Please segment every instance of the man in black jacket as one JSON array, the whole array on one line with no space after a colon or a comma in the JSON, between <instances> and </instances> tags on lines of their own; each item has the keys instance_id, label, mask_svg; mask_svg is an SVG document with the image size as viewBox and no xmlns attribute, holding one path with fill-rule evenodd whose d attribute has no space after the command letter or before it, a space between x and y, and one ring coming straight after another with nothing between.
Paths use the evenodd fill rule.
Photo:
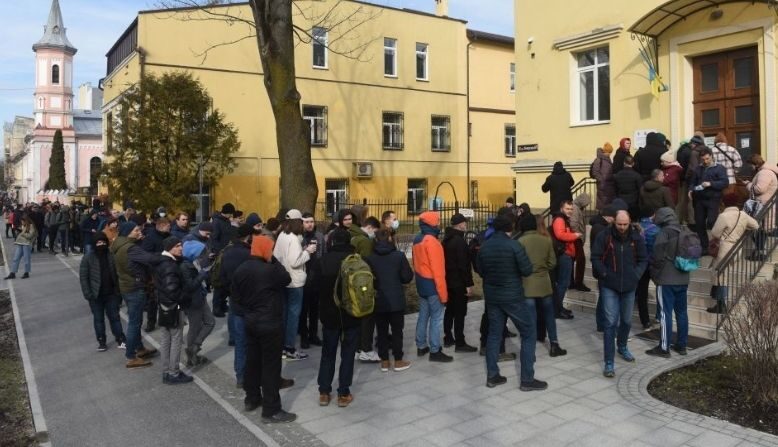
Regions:
<instances>
[{"instance_id":1,"label":"man in black jacket","mask_svg":"<svg viewBox=\"0 0 778 447\"><path fill-rule=\"evenodd\" d=\"M573 176L564 169L562 161L557 161L553 167L552 174L547 177L542 187L542 192L550 192L550 210L558 210L562 202L566 200L572 200L572 194L571 189L574 184Z\"/></svg>"},{"instance_id":2,"label":"man in black jacket","mask_svg":"<svg viewBox=\"0 0 778 447\"><path fill-rule=\"evenodd\" d=\"M477 348L466 344L464 333L464 325L467 312L467 301L474 284L472 274L469 250L464 238L467 227L467 220L461 213L454 214L450 221L451 226L446 228L443 243L446 272L446 280L449 297L444 316L444 347L455 345L455 352L476 352ZM452 337L452 326L455 332Z\"/></svg>"},{"instance_id":3,"label":"man in black jacket","mask_svg":"<svg viewBox=\"0 0 778 447\"><path fill-rule=\"evenodd\" d=\"M220 272L214 272L220 276L219 288L225 288L228 292L232 282L232 278L240 265L251 257L250 253L252 229L250 225L244 224L238 228L238 237L223 250ZM229 344L235 346L234 359L234 366L237 387L242 389L246 358L246 342L244 316L244 312L240 305L231 299L228 317Z\"/></svg>"},{"instance_id":4,"label":"man in black jacket","mask_svg":"<svg viewBox=\"0 0 778 447\"><path fill-rule=\"evenodd\" d=\"M630 217L626 211L618 211L614 224L598 234L592 247L591 258L593 274L597 278L606 317L606 325L603 338L604 348L604 364L603 375L610 378L615 376L614 358L615 354L614 350L627 362L634 362L635 358L626 347L631 326L632 313L638 281L647 267L647 250L643 237L630 223ZM614 349L614 339L616 338L617 349Z\"/></svg>"},{"instance_id":5,"label":"man in black jacket","mask_svg":"<svg viewBox=\"0 0 778 447\"><path fill-rule=\"evenodd\" d=\"M300 338L301 348L308 349L310 345L321 346L321 340L318 336L318 312L319 292L318 288L319 282L319 260L325 253L326 245L323 234L316 229L316 223L312 213L307 212L302 214L303 222L303 247L315 244L316 251L310 255L310 259L306 263L306 280L303 290L303 305L300 317L298 331Z\"/></svg>"},{"instance_id":6,"label":"man in black jacket","mask_svg":"<svg viewBox=\"0 0 778 447\"><path fill-rule=\"evenodd\" d=\"M633 157L627 156L624 161L624 168L618 173L614 175L614 181L616 189L616 196L628 204L629 213L636 221L639 215L639 202L640 192L643 182L643 178L634 168L634 161Z\"/></svg>"},{"instance_id":7,"label":"man in black jacket","mask_svg":"<svg viewBox=\"0 0 778 447\"><path fill-rule=\"evenodd\" d=\"M666 139L662 133L649 132L646 137L646 146L638 151L634 157L635 165L635 169L641 176L644 182L651 178L651 172L656 169L661 169L661 162L660 158L663 153L667 152Z\"/></svg>"},{"instance_id":8,"label":"man in black jacket","mask_svg":"<svg viewBox=\"0 0 778 447\"><path fill-rule=\"evenodd\" d=\"M688 196L693 202L696 228L703 250L703 254L707 254L709 240L707 231L712 229L718 217L723 191L730 183L724 166L717 164L711 149L705 147L700 153L700 165L693 170L688 186L689 187Z\"/></svg>"},{"instance_id":9,"label":"man in black jacket","mask_svg":"<svg viewBox=\"0 0 778 447\"><path fill-rule=\"evenodd\" d=\"M234 205L227 203L222 207L221 213L214 215L212 219L213 231L210 237L210 245L211 255L215 257L237 236L237 228L232 225L231 221L236 211ZM212 299L212 303L213 313L215 317L224 318L228 312L227 301L227 294L225 290L215 288Z\"/></svg>"},{"instance_id":10,"label":"man in black jacket","mask_svg":"<svg viewBox=\"0 0 778 447\"><path fill-rule=\"evenodd\" d=\"M125 337L122 327L119 312L120 301L119 282L113 255L108 251L108 237L100 231L95 238L96 250L85 255L80 263L79 276L81 287L84 297L88 302L93 315L93 323L98 345L97 351L102 352L107 351L105 324L105 316L109 321L111 331L119 348L125 347Z\"/></svg>"},{"instance_id":11,"label":"man in black jacket","mask_svg":"<svg viewBox=\"0 0 778 447\"><path fill-rule=\"evenodd\" d=\"M591 218L589 224L591 225L590 236L590 254L594 246L594 243L597 237L602 231L607 230L610 225L614 222L617 211L611 204L602 209L600 214ZM603 332L606 324L605 312L602 299L601 298L601 291L598 295L596 307L596 330L599 332Z\"/></svg>"},{"instance_id":12,"label":"man in black jacket","mask_svg":"<svg viewBox=\"0 0 778 447\"><path fill-rule=\"evenodd\" d=\"M164 247L164 241L169 235L171 225L169 220L164 217L158 217L153 226L150 226L144 233L144 237L140 245L147 252L155 254L162 254ZM158 309L158 305L156 295L156 289L150 284L147 291L147 301L146 308L147 322L144 331L151 332L156 328Z\"/></svg>"},{"instance_id":13,"label":"man in black jacket","mask_svg":"<svg viewBox=\"0 0 778 447\"><path fill-rule=\"evenodd\" d=\"M246 393L244 400L245 410L252 411L262 405L262 421L268 423L293 422L297 415L282 410L279 391L280 387L281 359L283 340L283 325L282 321L284 289L291 281L290 275L280 263L271 262L274 242L265 236L253 237L251 248L251 258L242 263L234 273L231 284L230 293L234 302L240 306L244 313L247 351L244 385Z\"/></svg>"}]
</instances>

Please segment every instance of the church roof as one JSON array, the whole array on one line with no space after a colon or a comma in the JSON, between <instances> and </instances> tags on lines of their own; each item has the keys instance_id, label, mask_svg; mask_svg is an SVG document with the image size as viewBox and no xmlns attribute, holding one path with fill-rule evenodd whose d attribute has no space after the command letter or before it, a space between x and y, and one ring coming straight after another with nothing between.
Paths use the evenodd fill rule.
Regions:
<instances>
[{"instance_id":1,"label":"church roof","mask_svg":"<svg viewBox=\"0 0 778 447\"><path fill-rule=\"evenodd\" d=\"M84 136L93 136L102 137L102 117L99 111L83 110L73 110L73 125L75 133L77 137Z\"/></svg>"},{"instance_id":2,"label":"church roof","mask_svg":"<svg viewBox=\"0 0 778 447\"><path fill-rule=\"evenodd\" d=\"M51 8L47 23L44 27L44 35L37 43L33 45L33 50L36 51L41 48L54 48L63 49L67 52L74 54L78 51L70 42L67 38L59 2L58 0L52 0Z\"/></svg>"}]
</instances>

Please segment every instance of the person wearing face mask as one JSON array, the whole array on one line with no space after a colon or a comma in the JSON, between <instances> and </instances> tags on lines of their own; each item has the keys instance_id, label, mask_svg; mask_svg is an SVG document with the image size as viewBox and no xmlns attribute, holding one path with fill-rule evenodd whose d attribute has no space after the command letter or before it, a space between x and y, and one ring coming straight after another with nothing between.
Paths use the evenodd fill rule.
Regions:
<instances>
[{"instance_id":1,"label":"person wearing face mask","mask_svg":"<svg viewBox=\"0 0 778 447\"><path fill-rule=\"evenodd\" d=\"M125 337L119 314L120 297L119 292L119 282L113 255L108 250L108 237L103 233L96 233L95 238L95 250L85 255L80 263L79 276L82 292L89 305L93 315L93 323L98 345L97 351L102 352L107 351L106 338L105 318L108 318L111 331L115 339L117 348L125 348Z\"/></svg>"},{"instance_id":2,"label":"person wearing face mask","mask_svg":"<svg viewBox=\"0 0 778 447\"><path fill-rule=\"evenodd\" d=\"M310 259L306 264L306 280L303 290L303 305L300 317L299 330L301 348L308 349L310 345L321 346L321 340L318 335L318 305L319 299L318 295L319 277L319 261L325 252L325 243L323 234L316 229L316 223L312 213L307 212L303 215L303 248L312 245L317 249L311 254Z\"/></svg>"},{"instance_id":3,"label":"person wearing face mask","mask_svg":"<svg viewBox=\"0 0 778 447\"><path fill-rule=\"evenodd\" d=\"M395 212L391 210L383 212L381 219L382 229L388 230L389 234L390 242L395 243L395 237L396 233L399 228L400 224Z\"/></svg>"},{"instance_id":4,"label":"person wearing face mask","mask_svg":"<svg viewBox=\"0 0 778 447\"><path fill-rule=\"evenodd\" d=\"M375 232L380 228L380 224L376 218L371 216L366 218L363 222L356 222L347 228L351 235L351 244L354 248L356 253L360 255L363 259L367 259L373 253ZM377 363L381 360L378 354L373 347L375 324L375 320L372 315L362 318L361 335L359 349L359 360L363 363Z\"/></svg>"}]
</instances>

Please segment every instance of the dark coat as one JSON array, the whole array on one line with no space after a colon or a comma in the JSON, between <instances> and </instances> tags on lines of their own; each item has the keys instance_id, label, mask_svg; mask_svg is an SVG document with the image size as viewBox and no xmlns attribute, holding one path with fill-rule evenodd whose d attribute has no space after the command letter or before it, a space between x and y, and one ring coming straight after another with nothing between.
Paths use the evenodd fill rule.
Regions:
<instances>
[{"instance_id":1,"label":"dark coat","mask_svg":"<svg viewBox=\"0 0 778 447\"><path fill-rule=\"evenodd\" d=\"M466 288L474 285L471 265L470 252L464 238L464 232L448 227L445 231L445 235L442 243L444 251L447 289L457 291L462 294L466 294Z\"/></svg>"},{"instance_id":2,"label":"dark coat","mask_svg":"<svg viewBox=\"0 0 778 447\"><path fill-rule=\"evenodd\" d=\"M591 218L589 222L591 227L590 234L590 252L599 233L608 228L609 224L607 220L601 215L596 215Z\"/></svg>"},{"instance_id":3,"label":"dark coat","mask_svg":"<svg viewBox=\"0 0 778 447\"><path fill-rule=\"evenodd\" d=\"M692 173L692 177L688 185L693 194L693 199L713 202L719 202L722 196L722 192L729 184L729 180L725 167L717 164L709 167L700 164ZM710 182L711 186L700 191L694 191L693 188L704 182Z\"/></svg>"},{"instance_id":4,"label":"dark coat","mask_svg":"<svg viewBox=\"0 0 778 447\"><path fill-rule=\"evenodd\" d=\"M690 273L679 270L675 267L674 260L678 253L679 236L680 236L682 229L677 218L672 210L664 209L659 209L654 218L655 225L659 226L660 230L655 239L650 268L651 278L657 285L688 285L690 280Z\"/></svg>"},{"instance_id":5,"label":"dark coat","mask_svg":"<svg viewBox=\"0 0 778 447\"><path fill-rule=\"evenodd\" d=\"M100 260L95 251L85 254L81 261L79 271L79 278L82 291L85 299L90 300L96 300L99 296L101 281ZM107 253L106 259L108 260L110 272L113 277L114 294L118 295L120 293L119 288L119 281L113 254Z\"/></svg>"},{"instance_id":6,"label":"dark coat","mask_svg":"<svg viewBox=\"0 0 778 447\"><path fill-rule=\"evenodd\" d=\"M136 240L128 238L124 236L119 236L110 246L110 250L114 257L118 273L120 292L125 293L134 292L145 287L149 279L150 268L157 265L162 259L162 256L144 251L137 242Z\"/></svg>"},{"instance_id":7,"label":"dark coat","mask_svg":"<svg viewBox=\"0 0 778 447\"><path fill-rule=\"evenodd\" d=\"M178 305L184 308L190 305L192 293L199 287L198 283L189 278L185 278L180 267L180 260L175 260L168 256L163 256L164 260L158 264L154 271L153 280L156 296L160 304L168 308Z\"/></svg>"},{"instance_id":8,"label":"dark coat","mask_svg":"<svg viewBox=\"0 0 778 447\"><path fill-rule=\"evenodd\" d=\"M593 274L598 279L600 287L604 287L621 293L637 290L638 282L647 267L647 251L645 243L639 232L630 225L626 234L622 236L613 225L598 235L592 248L591 255Z\"/></svg>"},{"instance_id":9,"label":"dark coat","mask_svg":"<svg viewBox=\"0 0 778 447\"><path fill-rule=\"evenodd\" d=\"M257 334L265 334L281 331L283 326L283 305L285 293L285 288L291 281L291 277L284 267L278 262L269 263L258 257L249 257L234 273L230 290L230 299L241 307L245 313L244 320L247 331Z\"/></svg>"},{"instance_id":10,"label":"dark coat","mask_svg":"<svg viewBox=\"0 0 778 447\"><path fill-rule=\"evenodd\" d=\"M352 317L344 312L340 308L335 305L334 298L336 280L340 274L341 265L343 260L348 256L354 253L354 248L350 245L334 245L329 250L320 260L320 267L321 273L319 291L319 316L323 326L329 329L354 328L361 325L361 319ZM339 289L337 292L340 297L341 293Z\"/></svg>"},{"instance_id":11,"label":"dark coat","mask_svg":"<svg viewBox=\"0 0 778 447\"><path fill-rule=\"evenodd\" d=\"M523 288L522 277L529 277L533 272L533 266L522 245L502 232L495 232L491 238L484 242L479 251L477 259L479 270L483 279L483 286L485 302L498 304L515 302L521 298L525 298Z\"/></svg>"},{"instance_id":12,"label":"dark coat","mask_svg":"<svg viewBox=\"0 0 778 447\"><path fill-rule=\"evenodd\" d=\"M414 279L414 273L404 253L397 250L392 243L384 242L375 243L374 253L366 259L372 270L375 279L376 293L375 312L380 313L405 311L406 303L403 284L408 284Z\"/></svg>"},{"instance_id":13,"label":"dark coat","mask_svg":"<svg viewBox=\"0 0 778 447\"><path fill-rule=\"evenodd\" d=\"M646 136L646 146L642 148L636 153L634 158L636 171L641 175L644 181L651 179L651 172L655 169L661 169L661 162L660 157L668 150L664 141L660 141L658 134L651 132Z\"/></svg>"},{"instance_id":14,"label":"dark coat","mask_svg":"<svg viewBox=\"0 0 778 447\"><path fill-rule=\"evenodd\" d=\"M212 252L218 254L231 240L237 236L237 229L233 227L229 219L219 214L215 214L212 219L213 229L210 239L210 247Z\"/></svg>"},{"instance_id":15,"label":"dark coat","mask_svg":"<svg viewBox=\"0 0 778 447\"><path fill-rule=\"evenodd\" d=\"M199 309L206 305L206 300L207 290L202 283L209 275L207 270L198 271L191 261L185 259L180 263L179 268L182 278L184 286L182 293L188 296L184 300L190 303L184 308Z\"/></svg>"},{"instance_id":16,"label":"dark coat","mask_svg":"<svg viewBox=\"0 0 778 447\"><path fill-rule=\"evenodd\" d=\"M163 241L169 236L169 233L163 233L159 231L156 228L152 227L145 233L144 239L141 242L141 248L148 252L152 253L161 254L164 249Z\"/></svg>"},{"instance_id":17,"label":"dark coat","mask_svg":"<svg viewBox=\"0 0 778 447\"><path fill-rule=\"evenodd\" d=\"M640 191L643 181L642 177L633 169L627 166L626 166L614 176L614 180L616 189L616 196L625 201L629 207L636 207L639 203Z\"/></svg>"},{"instance_id":18,"label":"dark coat","mask_svg":"<svg viewBox=\"0 0 778 447\"><path fill-rule=\"evenodd\" d=\"M224 250L222 255L221 268L219 273L220 277L220 283L228 292L232 281L233 277L239 266L251 257L249 244L240 240L235 240L232 244L228 245ZM237 302L233 302L230 311L240 316L244 315L243 310Z\"/></svg>"},{"instance_id":19,"label":"dark coat","mask_svg":"<svg viewBox=\"0 0 778 447\"><path fill-rule=\"evenodd\" d=\"M593 162L592 173L597 182L597 194L596 207L599 211L609 204L610 204L615 196L615 187L613 175L613 165L608 154L604 153L602 149L598 147L596 159Z\"/></svg>"},{"instance_id":20,"label":"dark coat","mask_svg":"<svg viewBox=\"0 0 778 447\"><path fill-rule=\"evenodd\" d=\"M188 229L183 229L180 227L174 222L171 223L170 235L174 236L182 240L186 237L189 233Z\"/></svg>"},{"instance_id":21,"label":"dark coat","mask_svg":"<svg viewBox=\"0 0 778 447\"><path fill-rule=\"evenodd\" d=\"M87 216L81 223L80 228L82 235L82 243L84 246L89 245L93 245L93 236L97 230L99 224L99 220L95 219L94 221L91 217Z\"/></svg>"},{"instance_id":22,"label":"dark coat","mask_svg":"<svg viewBox=\"0 0 778 447\"><path fill-rule=\"evenodd\" d=\"M319 280L318 276L320 275L318 260L324 255L326 248L326 244L325 239L322 233L318 231L314 231L312 232L303 234L303 247L307 247L311 241L315 240L317 249L313 254L310 254L310 259L306 263L306 287L315 287Z\"/></svg>"},{"instance_id":23,"label":"dark coat","mask_svg":"<svg viewBox=\"0 0 778 447\"><path fill-rule=\"evenodd\" d=\"M648 180L643 185L640 192L640 206L651 211L655 211L663 207L675 208L670 189L662 184L654 180Z\"/></svg>"},{"instance_id":24,"label":"dark coat","mask_svg":"<svg viewBox=\"0 0 778 447\"><path fill-rule=\"evenodd\" d=\"M542 192L550 192L550 208L552 211L558 211L562 202L566 200L572 200L572 196L571 189L574 184L574 180L571 174L568 172L560 165L555 165L553 169L552 174L547 177L542 187Z\"/></svg>"},{"instance_id":25,"label":"dark coat","mask_svg":"<svg viewBox=\"0 0 778 447\"><path fill-rule=\"evenodd\" d=\"M682 169L681 180L684 181L687 177L687 173L691 159L692 153L692 149L690 143L684 143L677 151L676 158Z\"/></svg>"},{"instance_id":26,"label":"dark coat","mask_svg":"<svg viewBox=\"0 0 778 447\"><path fill-rule=\"evenodd\" d=\"M622 170L624 166L624 162L625 158L629 155L629 150L624 148L618 148L615 153L613 159L613 169L612 171L614 175Z\"/></svg>"}]
</instances>

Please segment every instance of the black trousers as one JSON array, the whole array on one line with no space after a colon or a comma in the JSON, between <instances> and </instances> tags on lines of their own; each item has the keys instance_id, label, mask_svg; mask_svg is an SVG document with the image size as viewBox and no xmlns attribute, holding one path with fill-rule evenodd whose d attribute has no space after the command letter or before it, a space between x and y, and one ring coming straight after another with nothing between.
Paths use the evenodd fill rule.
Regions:
<instances>
[{"instance_id":1,"label":"black trousers","mask_svg":"<svg viewBox=\"0 0 778 447\"><path fill-rule=\"evenodd\" d=\"M319 289L313 286L305 286L303 290L303 305L300 316L298 330L301 340L308 340L318 336L319 301Z\"/></svg>"},{"instance_id":2,"label":"black trousers","mask_svg":"<svg viewBox=\"0 0 778 447\"><path fill-rule=\"evenodd\" d=\"M374 313L377 332L377 346L379 357L383 360L389 360L389 348L390 342L393 356L395 361L403 359L403 340L404 318L404 311L395 311L397 312ZM391 325L391 338L388 332Z\"/></svg>"},{"instance_id":3,"label":"black trousers","mask_svg":"<svg viewBox=\"0 0 778 447\"><path fill-rule=\"evenodd\" d=\"M373 351L373 337L375 330L375 314L372 314L361 319L361 324L360 337L359 350L366 352Z\"/></svg>"},{"instance_id":4,"label":"black trousers","mask_svg":"<svg viewBox=\"0 0 778 447\"><path fill-rule=\"evenodd\" d=\"M158 310L158 301L156 295L156 290L152 287L146 287L146 303L145 308L147 325L151 326L153 325L155 326L157 322Z\"/></svg>"},{"instance_id":5,"label":"black trousers","mask_svg":"<svg viewBox=\"0 0 778 447\"><path fill-rule=\"evenodd\" d=\"M48 245L50 253L55 251L56 241L58 233L58 227L56 226L51 226L53 227L48 227L48 238L49 240Z\"/></svg>"},{"instance_id":6,"label":"black trousers","mask_svg":"<svg viewBox=\"0 0 778 447\"><path fill-rule=\"evenodd\" d=\"M480 329L480 346L485 351L489 330L489 321L486 310L486 304L484 304L484 312L482 315ZM503 332L500 343L499 353L505 353L505 340L507 336L507 327L503 327Z\"/></svg>"},{"instance_id":7,"label":"black trousers","mask_svg":"<svg viewBox=\"0 0 778 447\"><path fill-rule=\"evenodd\" d=\"M279 394L282 363L281 359L283 340L283 334L280 328L276 331L265 333L257 333L247 324L246 329L246 361L243 386L246 393L245 402L250 403L262 403L262 416L269 417L281 410L281 403Z\"/></svg>"},{"instance_id":8,"label":"black trousers","mask_svg":"<svg viewBox=\"0 0 778 447\"><path fill-rule=\"evenodd\" d=\"M639 315L641 323L644 327L651 322L650 321L648 306L648 291L650 276L648 269L646 270L640 279L636 291L636 299L638 306Z\"/></svg>"},{"instance_id":9,"label":"black trousers","mask_svg":"<svg viewBox=\"0 0 778 447\"><path fill-rule=\"evenodd\" d=\"M573 276L571 279L571 287L579 287L584 285L584 277L586 265L586 258L584 250L584 243L582 239L576 239L575 243L576 255L574 262Z\"/></svg>"},{"instance_id":10,"label":"black trousers","mask_svg":"<svg viewBox=\"0 0 778 447\"><path fill-rule=\"evenodd\" d=\"M700 239L703 251L707 251L709 240L707 230L712 229L719 214L719 201L693 199L696 228L696 231Z\"/></svg>"},{"instance_id":11,"label":"black trousers","mask_svg":"<svg viewBox=\"0 0 778 447\"><path fill-rule=\"evenodd\" d=\"M444 334L446 339L454 339L456 346L465 346L465 340L464 331L465 317L467 313L467 302L466 289L459 290L452 287L449 291L449 296L444 315ZM452 337L452 326L454 332Z\"/></svg>"},{"instance_id":12,"label":"black trousers","mask_svg":"<svg viewBox=\"0 0 778 447\"><path fill-rule=\"evenodd\" d=\"M536 327L537 341L541 342L545 342L547 330L545 322L545 317L542 304L542 298L530 298L535 300L536 318Z\"/></svg>"}]
</instances>

